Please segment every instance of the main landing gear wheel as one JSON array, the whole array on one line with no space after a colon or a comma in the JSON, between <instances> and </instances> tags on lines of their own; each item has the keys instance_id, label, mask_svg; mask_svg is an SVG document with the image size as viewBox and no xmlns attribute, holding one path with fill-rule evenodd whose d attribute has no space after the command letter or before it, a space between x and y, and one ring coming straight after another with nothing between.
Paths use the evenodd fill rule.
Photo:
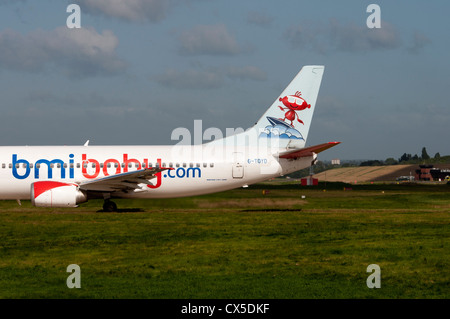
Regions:
<instances>
[{"instance_id":1,"label":"main landing gear wheel","mask_svg":"<svg viewBox=\"0 0 450 319\"><path fill-rule=\"evenodd\" d=\"M105 200L103 206L103 211L106 212L116 212L117 210L117 206L114 202L109 200Z\"/></svg>"}]
</instances>

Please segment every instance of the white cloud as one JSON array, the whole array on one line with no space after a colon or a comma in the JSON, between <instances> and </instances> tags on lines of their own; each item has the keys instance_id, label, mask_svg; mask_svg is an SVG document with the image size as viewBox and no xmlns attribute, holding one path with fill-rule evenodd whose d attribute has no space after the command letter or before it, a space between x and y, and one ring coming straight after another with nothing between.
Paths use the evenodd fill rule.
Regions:
<instances>
[{"instance_id":1,"label":"white cloud","mask_svg":"<svg viewBox=\"0 0 450 319\"><path fill-rule=\"evenodd\" d=\"M0 0L0 5L6 5L12 3L23 2L26 0Z\"/></svg>"},{"instance_id":2,"label":"white cloud","mask_svg":"<svg viewBox=\"0 0 450 319\"><path fill-rule=\"evenodd\" d=\"M223 77L218 73L213 71L195 70L177 71L179 70L170 69L161 74L155 77L156 81L162 86L169 87L179 89L211 89L221 87L223 83Z\"/></svg>"},{"instance_id":3,"label":"white cloud","mask_svg":"<svg viewBox=\"0 0 450 319\"><path fill-rule=\"evenodd\" d=\"M156 76L155 81L161 85L167 87L179 89L213 89L222 87L226 83L226 79L232 80L245 80L262 81L266 80L267 76L265 72L255 66L233 67L229 67L202 69L190 69L185 71L181 71L173 69L169 69L162 74Z\"/></svg>"},{"instance_id":4,"label":"white cloud","mask_svg":"<svg viewBox=\"0 0 450 319\"><path fill-rule=\"evenodd\" d=\"M365 52L369 51L395 49L401 46L402 41L396 28L390 23L383 21L381 29L369 29L366 25L347 24L343 24L336 20L330 20L328 24L323 27L314 27L308 24L300 25L295 25L288 28L284 36L293 48L308 49L312 49L317 52L325 54L329 52L339 51L344 52Z\"/></svg>"},{"instance_id":5,"label":"white cloud","mask_svg":"<svg viewBox=\"0 0 450 319\"><path fill-rule=\"evenodd\" d=\"M416 31L417 32L414 32L412 40L412 44L409 46L408 51L411 53L417 53L421 50L426 46L430 44L431 44L431 40L425 35L421 33Z\"/></svg>"},{"instance_id":6,"label":"white cloud","mask_svg":"<svg viewBox=\"0 0 450 319\"><path fill-rule=\"evenodd\" d=\"M170 0L93 0L76 0L75 3L79 4L84 12L96 15L102 15L130 22L159 22L165 18L169 8Z\"/></svg>"},{"instance_id":7,"label":"white cloud","mask_svg":"<svg viewBox=\"0 0 450 319\"><path fill-rule=\"evenodd\" d=\"M259 12L253 11L248 13L247 18L247 23L262 27L267 27L271 26L274 19L266 14L261 12Z\"/></svg>"},{"instance_id":8,"label":"white cloud","mask_svg":"<svg viewBox=\"0 0 450 319\"><path fill-rule=\"evenodd\" d=\"M258 81L265 81L267 78L267 74L263 71L257 67L253 66L247 66L243 67L229 67L224 69L223 71L226 76L232 79L237 79L244 80L248 79Z\"/></svg>"},{"instance_id":9,"label":"white cloud","mask_svg":"<svg viewBox=\"0 0 450 319\"><path fill-rule=\"evenodd\" d=\"M7 69L31 72L37 72L45 70L50 67L55 67L70 76L84 77L98 75L113 75L122 72L126 67L125 63L117 56L115 51L119 42L117 38L112 31L106 30L101 33L92 28L70 29L66 27L59 27L51 31L37 30L25 35L12 30L7 30L0 32L0 66Z\"/></svg>"},{"instance_id":10,"label":"white cloud","mask_svg":"<svg viewBox=\"0 0 450 319\"><path fill-rule=\"evenodd\" d=\"M239 54L242 51L234 37L229 33L227 29L222 23L218 25L200 25L188 30L183 31L179 36L180 46L179 50L182 55L218 55L223 56Z\"/></svg>"}]
</instances>

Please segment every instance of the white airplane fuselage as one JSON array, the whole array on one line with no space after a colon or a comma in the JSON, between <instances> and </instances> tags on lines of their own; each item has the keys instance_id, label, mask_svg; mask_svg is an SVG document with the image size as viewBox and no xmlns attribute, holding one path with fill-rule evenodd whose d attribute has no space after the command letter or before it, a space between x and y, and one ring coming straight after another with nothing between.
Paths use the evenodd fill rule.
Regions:
<instances>
[{"instance_id":1,"label":"white airplane fuselage","mask_svg":"<svg viewBox=\"0 0 450 319\"><path fill-rule=\"evenodd\" d=\"M254 125L246 131L201 145L143 146L88 146L88 142L83 146L0 146L0 200L30 200L35 207L74 207L93 198L104 198L103 211L114 211L118 208L111 198L167 198L199 195L223 191L246 186L306 168L316 162L317 154L340 143L332 142L306 147L306 142L324 70L324 66L304 66L297 75Z\"/></svg>"},{"instance_id":2,"label":"white airplane fuselage","mask_svg":"<svg viewBox=\"0 0 450 319\"><path fill-rule=\"evenodd\" d=\"M126 191L111 192L111 197L161 198L191 196L223 191L248 185L293 172L311 165L313 157L304 157L294 160L277 158L269 152L263 152L258 148L239 146L209 146L205 145L194 146L42 146L0 147L0 200L30 200L30 185L35 182L44 181L56 181L66 183L82 184L84 182L157 166L167 169L157 174L150 184L141 183L139 188L131 188Z\"/></svg>"}]
</instances>

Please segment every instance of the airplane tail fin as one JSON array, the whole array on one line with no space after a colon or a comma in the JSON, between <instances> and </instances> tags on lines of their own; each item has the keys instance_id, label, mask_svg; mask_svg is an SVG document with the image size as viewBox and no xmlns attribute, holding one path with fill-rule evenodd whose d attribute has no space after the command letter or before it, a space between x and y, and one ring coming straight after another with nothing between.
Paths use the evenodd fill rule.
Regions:
<instances>
[{"instance_id":1,"label":"airplane tail fin","mask_svg":"<svg viewBox=\"0 0 450 319\"><path fill-rule=\"evenodd\" d=\"M324 66L304 66L287 87L258 121L253 128L261 132L258 138L278 138L281 144L289 145L291 147L304 147L306 142L315 107L322 78L324 71Z\"/></svg>"}]
</instances>

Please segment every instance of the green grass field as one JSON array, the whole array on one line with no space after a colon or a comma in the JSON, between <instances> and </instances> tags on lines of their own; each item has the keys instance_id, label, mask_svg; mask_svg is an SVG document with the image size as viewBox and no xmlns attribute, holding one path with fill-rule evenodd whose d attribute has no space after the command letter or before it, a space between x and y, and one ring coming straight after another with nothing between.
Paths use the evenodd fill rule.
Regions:
<instances>
[{"instance_id":1,"label":"green grass field","mask_svg":"<svg viewBox=\"0 0 450 319\"><path fill-rule=\"evenodd\" d=\"M293 183L273 182L206 196L161 200L117 200L120 213L99 213L103 201L91 201L76 209L49 209L35 208L25 201L20 208L16 202L0 201L0 298L242 298L246 299L337 298L450 298L450 185L360 185L344 191L343 185L330 183L311 188L301 187ZM70 274L65 270L72 263L81 267L81 289L69 289L65 281ZM370 274L366 270L371 263L381 267L381 288L369 289L365 281Z\"/></svg>"}]
</instances>

